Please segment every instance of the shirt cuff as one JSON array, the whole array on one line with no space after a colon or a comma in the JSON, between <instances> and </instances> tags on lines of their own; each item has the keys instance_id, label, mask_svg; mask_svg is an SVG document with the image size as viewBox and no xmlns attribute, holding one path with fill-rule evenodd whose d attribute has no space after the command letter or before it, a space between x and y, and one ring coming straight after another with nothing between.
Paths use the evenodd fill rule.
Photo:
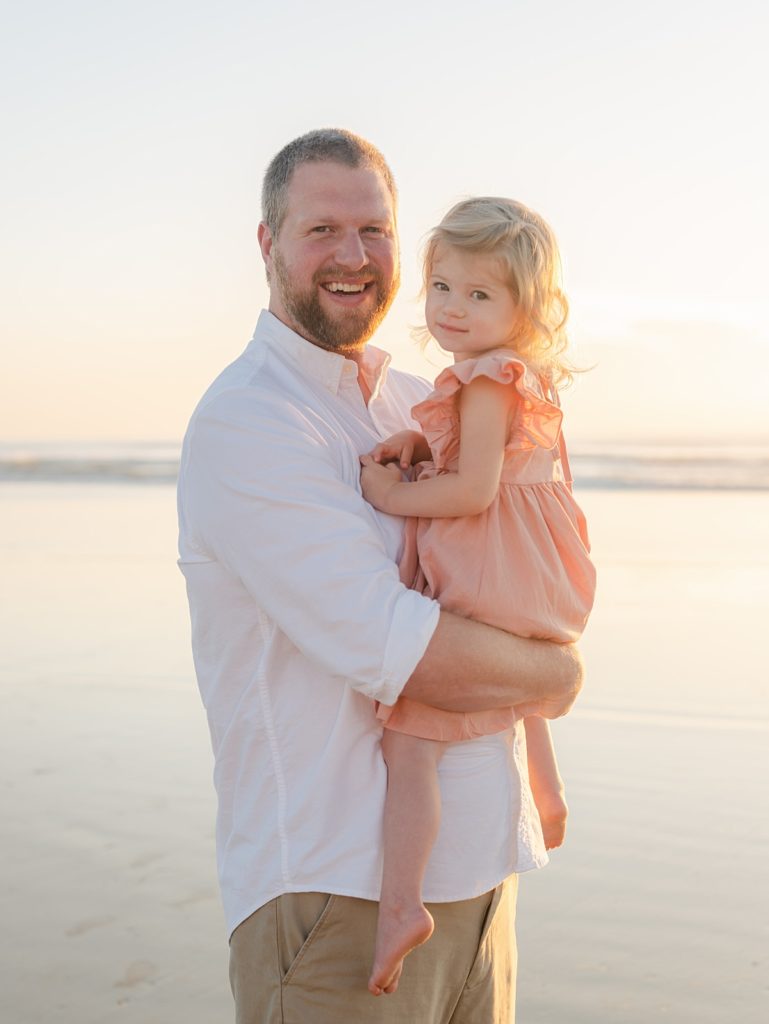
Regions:
<instances>
[{"instance_id":1,"label":"shirt cuff","mask_svg":"<svg viewBox=\"0 0 769 1024\"><path fill-rule=\"evenodd\" d=\"M438 624L440 609L439 603L413 590L406 589L395 606L384 659L382 678L366 695L385 704L394 704L424 654ZM362 692L366 692L363 687L357 687Z\"/></svg>"}]
</instances>

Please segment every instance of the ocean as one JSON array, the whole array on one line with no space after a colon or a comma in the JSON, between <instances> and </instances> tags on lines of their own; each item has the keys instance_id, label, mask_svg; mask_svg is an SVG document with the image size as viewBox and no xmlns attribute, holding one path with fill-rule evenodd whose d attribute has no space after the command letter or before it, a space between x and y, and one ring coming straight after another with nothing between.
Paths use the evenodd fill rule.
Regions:
<instances>
[{"instance_id":1,"label":"ocean","mask_svg":"<svg viewBox=\"0 0 769 1024\"><path fill-rule=\"evenodd\" d=\"M580 489L643 490L744 490L769 491L769 444L747 444L731 446L673 442L576 445L570 455L574 477ZM178 442L149 441L125 443L88 443L12 442L0 443L0 482L112 482L142 484L174 483L177 477L180 446Z\"/></svg>"}]
</instances>

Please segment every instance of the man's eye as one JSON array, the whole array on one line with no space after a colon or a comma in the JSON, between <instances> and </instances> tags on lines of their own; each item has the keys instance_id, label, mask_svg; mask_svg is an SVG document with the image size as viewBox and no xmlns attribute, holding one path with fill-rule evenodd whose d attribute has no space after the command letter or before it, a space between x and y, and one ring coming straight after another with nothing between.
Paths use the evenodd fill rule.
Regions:
<instances>
[{"instance_id":1,"label":"man's eye","mask_svg":"<svg viewBox=\"0 0 769 1024\"><path fill-rule=\"evenodd\" d=\"M374 226L369 226L364 229L364 232L370 234L380 236L384 234L384 229L380 227Z\"/></svg>"},{"instance_id":2,"label":"man's eye","mask_svg":"<svg viewBox=\"0 0 769 1024\"><path fill-rule=\"evenodd\" d=\"M480 300L484 300L488 299L488 294L483 291L479 290L474 290L471 294L472 298Z\"/></svg>"},{"instance_id":3,"label":"man's eye","mask_svg":"<svg viewBox=\"0 0 769 1024\"><path fill-rule=\"evenodd\" d=\"M331 230L330 226L324 225L319 225L311 229L313 233L327 233Z\"/></svg>"}]
</instances>

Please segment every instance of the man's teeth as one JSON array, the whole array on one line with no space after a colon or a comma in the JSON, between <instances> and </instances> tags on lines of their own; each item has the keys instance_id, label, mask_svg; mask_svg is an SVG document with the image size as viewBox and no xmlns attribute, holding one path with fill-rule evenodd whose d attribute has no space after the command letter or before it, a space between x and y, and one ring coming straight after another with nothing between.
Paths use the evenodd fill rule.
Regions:
<instances>
[{"instance_id":1,"label":"man's teeth","mask_svg":"<svg viewBox=\"0 0 769 1024\"><path fill-rule=\"evenodd\" d=\"M365 283L358 283L358 284L338 282L333 282L325 284L326 289L332 292L359 293L363 291L366 287Z\"/></svg>"}]
</instances>

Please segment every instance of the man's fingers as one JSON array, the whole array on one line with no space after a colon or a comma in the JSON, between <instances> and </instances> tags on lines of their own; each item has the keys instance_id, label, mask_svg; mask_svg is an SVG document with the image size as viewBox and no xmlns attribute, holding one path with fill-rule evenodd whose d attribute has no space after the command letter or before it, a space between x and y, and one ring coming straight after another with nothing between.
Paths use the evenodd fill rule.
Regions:
<instances>
[{"instance_id":1,"label":"man's fingers","mask_svg":"<svg viewBox=\"0 0 769 1024\"><path fill-rule=\"evenodd\" d=\"M520 718L537 716L552 720L566 715L571 709L574 703L573 699L566 700L542 699L541 700L515 705L515 711Z\"/></svg>"}]
</instances>

